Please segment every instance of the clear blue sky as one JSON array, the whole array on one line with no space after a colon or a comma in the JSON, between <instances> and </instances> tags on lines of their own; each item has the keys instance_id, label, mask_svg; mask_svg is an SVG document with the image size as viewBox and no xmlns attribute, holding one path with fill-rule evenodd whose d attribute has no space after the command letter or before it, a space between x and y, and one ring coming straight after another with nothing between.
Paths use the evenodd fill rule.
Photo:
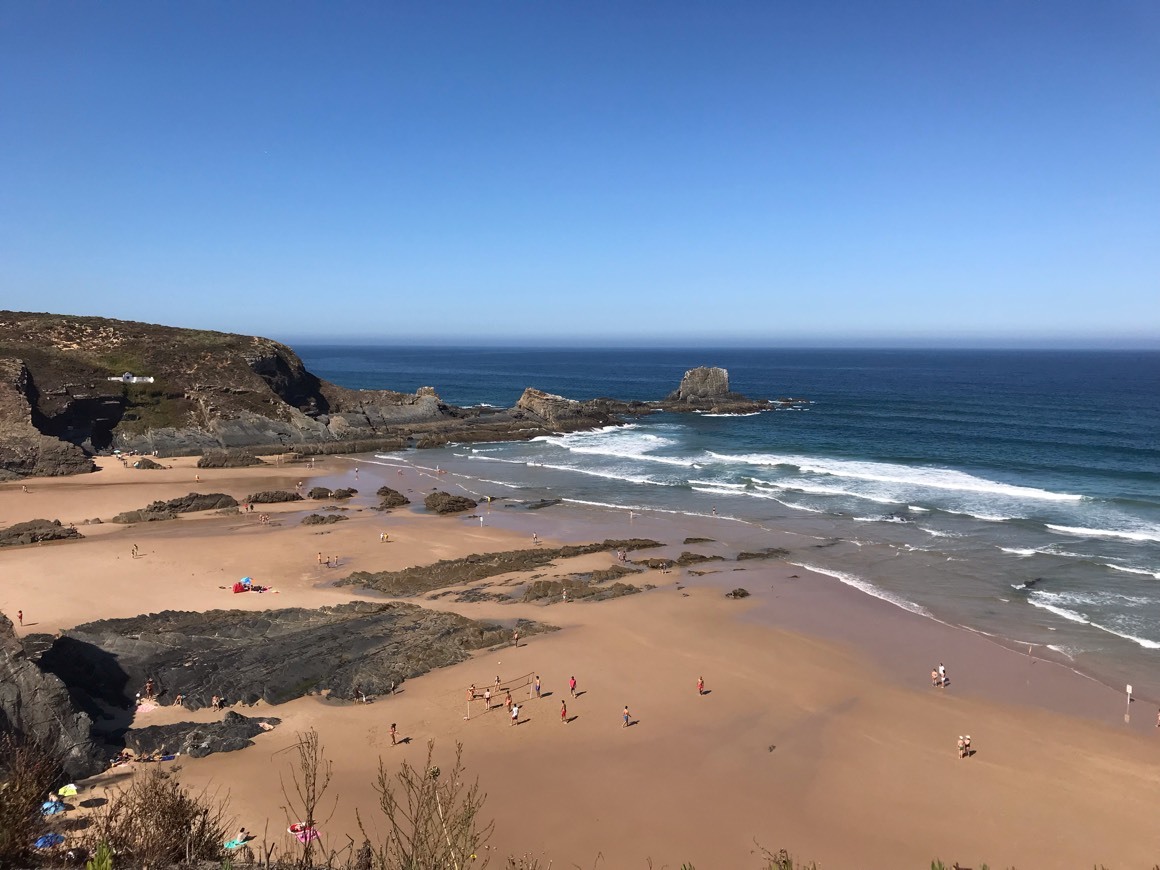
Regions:
<instances>
[{"instance_id":1,"label":"clear blue sky","mask_svg":"<svg viewBox=\"0 0 1160 870\"><path fill-rule=\"evenodd\" d=\"M788 2L69 2L0 0L0 307L102 315L274 336L426 341L826 344L1084 344L1160 346L1160 1Z\"/></svg>"}]
</instances>

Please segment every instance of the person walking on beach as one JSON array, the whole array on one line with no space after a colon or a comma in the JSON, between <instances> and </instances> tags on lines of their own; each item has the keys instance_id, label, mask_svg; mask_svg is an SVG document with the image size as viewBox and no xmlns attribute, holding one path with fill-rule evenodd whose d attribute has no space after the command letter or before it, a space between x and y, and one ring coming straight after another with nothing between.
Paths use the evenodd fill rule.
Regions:
<instances>
[{"instance_id":1,"label":"person walking on beach","mask_svg":"<svg viewBox=\"0 0 1160 870\"><path fill-rule=\"evenodd\" d=\"M568 716L566 704L565 700L561 700L561 704L560 717L563 723L567 724L568 720Z\"/></svg>"},{"instance_id":2,"label":"person walking on beach","mask_svg":"<svg viewBox=\"0 0 1160 870\"><path fill-rule=\"evenodd\" d=\"M519 633L518 629L513 631L513 647L519 647Z\"/></svg>"},{"instance_id":3,"label":"person walking on beach","mask_svg":"<svg viewBox=\"0 0 1160 870\"><path fill-rule=\"evenodd\" d=\"M931 674L932 684L933 687L941 687L941 679L938 672L937 668L932 668Z\"/></svg>"},{"instance_id":4,"label":"person walking on beach","mask_svg":"<svg viewBox=\"0 0 1160 870\"><path fill-rule=\"evenodd\" d=\"M1158 710L1157 721L1156 725L1159 729L1160 727L1160 710Z\"/></svg>"},{"instance_id":5,"label":"person walking on beach","mask_svg":"<svg viewBox=\"0 0 1160 870\"><path fill-rule=\"evenodd\" d=\"M23 611L18 609L18 622L20 626L23 626ZM1160 722L1157 723L1160 724Z\"/></svg>"},{"instance_id":6,"label":"person walking on beach","mask_svg":"<svg viewBox=\"0 0 1160 870\"><path fill-rule=\"evenodd\" d=\"M940 662L937 669L941 687L946 687L948 681L946 671L944 664Z\"/></svg>"},{"instance_id":7,"label":"person walking on beach","mask_svg":"<svg viewBox=\"0 0 1160 870\"><path fill-rule=\"evenodd\" d=\"M397 745L397 730L396 723L392 723L390 727L390 732L391 742L392 746Z\"/></svg>"},{"instance_id":8,"label":"person walking on beach","mask_svg":"<svg viewBox=\"0 0 1160 870\"><path fill-rule=\"evenodd\" d=\"M132 548L132 557L135 558L139 555L139 549L138 545L134 544Z\"/></svg>"},{"instance_id":9,"label":"person walking on beach","mask_svg":"<svg viewBox=\"0 0 1160 870\"><path fill-rule=\"evenodd\" d=\"M629 727L631 719L631 715L628 706L626 705L623 711L623 727Z\"/></svg>"},{"instance_id":10,"label":"person walking on beach","mask_svg":"<svg viewBox=\"0 0 1160 870\"><path fill-rule=\"evenodd\" d=\"M322 553L319 551L317 555L317 560L319 565L323 564L323 560Z\"/></svg>"},{"instance_id":11,"label":"person walking on beach","mask_svg":"<svg viewBox=\"0 0 1160 870\"><path fill-rule=\"evenodd\" d=\"M569 680L569 685L571 696L576 699L576 688L577 684L576 679L573 674Z\"/></svg>"},{"instance_id":12,"label":"person walking on beach","mask_svg":"<svg viewBox=\"0 0 1160 870\"><path fill-rule=\"evenodd\" d=\"M511 723L513 727L518 725L519 712L520 712L518 705L512 705L511 710Z\"/></svg>"},{"instance_id":13,"label":"person walking on beach","mask_svg":"<svg viewBox=\"0 0 1160 870\"><path fill-rule=\"evenodd\" d=\"M487 711L490 711L491 707L491 689L489 688L484 690L484 698L486 706Z\"/></svg>"},{"instance_id":14,"label":"person walking on beach","mask_svg":"<svg viewBox=\"0 0 1160 870\"><path fill-rule=\"evenodd\" d=\"M515 706L511 693L508 691L505 696L505 708L510 712L513 706Z\"/></svg>"},{"instance_id":15,"label":"person walking on beach","mask_svg":"<svg viewBox=\"0 0 1160 870\"><path fill-rule=\"evenodd\" d=\"M699 677L697 683L697 687L698 695L701 696L704 694L704 682L703 677Z\"/></svg>"},{"instance_id":16,"label":"person walking on beach","mask_svg":"<svg viewBox=\"0 0 1160 870\"><path fill-rule=\"evenodd\" d=\"M538 675L536 675L534 681L534 689L535 695L537 699L541 697L541 684L540 679Z\"/></svg>"},{"instance_id":17,"label":"person walking on beach","mask_svg":"<svg viewBox=\"0 0 1160 870\"><path fill-rule=\"evenodd\" d=\"M501 687L501 681L499 676L497 675L494 683L495 691L498 692Z\"/></svg>"}]
</instances>

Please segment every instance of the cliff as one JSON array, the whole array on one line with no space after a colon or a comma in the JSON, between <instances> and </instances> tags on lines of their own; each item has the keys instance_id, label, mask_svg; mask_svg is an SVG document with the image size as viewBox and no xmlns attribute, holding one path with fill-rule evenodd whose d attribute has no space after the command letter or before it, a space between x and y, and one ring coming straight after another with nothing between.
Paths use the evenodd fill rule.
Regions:
<instances>
[{"instance_id":1,"label":"cliff","mask_svg":"<svg viewBox=\"0 0 1160 870\"><path fill-rule=\"evenodd\" d=\"M769 402L752 402L728 391L728 376L723 369L690 370L678 391L659 403L623 402L607 398L580 403L529 388L513 409L459 408L443 403L431 386L412 394L384 390L350 390L325 381L310 373L290 347L265 338L98 318L0 311L0 480L26 476L66 475L92 470L91 454L117 449L163 455L191 455L224 448L246 448L255 452L327 453L437 446L455 441L515 440L617 424L627 417L659 411L711 410L744 411L772 407Z\"/></svg>"},{"instance_id":2,"label":"cliff","mask_svg":"<svg viewBox=\"0 0 1160 870\"><path fill-rule=\"evenodd\" d=\"M104 769L104 749L91 738L92 720L75 706L66 687L60 679L43 671L28 658L10 620L0 613L0 732L12 732L23 738L36 742L61 759L66 772L72 777L81 778Z\"/></svg>"}]
</instances>

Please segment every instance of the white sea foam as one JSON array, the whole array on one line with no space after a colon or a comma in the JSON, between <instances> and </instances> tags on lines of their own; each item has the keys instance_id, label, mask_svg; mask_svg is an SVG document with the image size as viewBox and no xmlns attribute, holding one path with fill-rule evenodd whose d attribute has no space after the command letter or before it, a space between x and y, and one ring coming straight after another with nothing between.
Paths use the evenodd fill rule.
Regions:
<instances>
[{"instance_id":1,"label":"white sea foam","mask_svg":"<svg viewBox=\"0 0 1160 870\"><path fill-rule=\"evenodd\" d=\"M956 538L961 537L961 535L936 529L918 526L919 530L934 537L943 538Z\"/></svg>"},{"instance_id":2,"label":"white sea foam","mask_svg":"<svg viewBox=\"0 0 1160 870\"><path fill-rule=\"evenodd\" d=\"M907 505L908 509L915 512L929 512L931 509L914 505Z\"/></svg>"},{"instance_id":3,"label":"white sea foam","mask_svg":"<svg viewBox=\"0 0 1160 870\"><path fill-rule=\"evenodd\" d=\"M1017 548L999 547L1000 551L1022 557L1029 557L1040 553L1041 551L1031 548Z\"/></svg>"},{"instance_id":4,"label":"white sea foam","mask_svg":"<svg viewBox=\"0 0 1160 870\"><path fill-rule=\"evenodd\" d=\"M1002 483L951 469L921 466L911 466L882 462L847 460L805 456L757 453L734 455L719 454L710 451L710 456L719 461L764 466L784 466L793 467L804 473L810 473L877 482L952 491L997 494L1023 499L1075 502L1082 500L1080 495L1053 492L1037 488Z\"/></svg>"},{"instance_id":5,"label":"white sea foam","mask_svg":"<svg viewBox=\"0 0 1160 870\"><path fill-rule=\"evenodd\" d=\"M747 484L741 484L713 481L694 479L688 481L691 486L708 486L735 491L740 490L746 490Z\"/></svg>"},{"instance_id":6,"label":"white sea foam","mask_svg":"<svg viewBox=\"0 0 1160 870\"><path fill-rule=\"evenodd\" d=\"M1089 620L1082 615L1074 611L1044 602L1034 600L1029 598L1029 603L1036 607L1053 613L1067 620L1083 624L1090 624Z\"/></svg>"},{"instance_id":7,"label":"white sea foam","mask_svg":"<svg viewBox=\"0 0 1160 870\"><path fill-rule=\"evenodd\" d=\"M786 492L800 492L806 494L826 495L855 498L882 504L893 505L898 504L898 499L857 492L836 487L825 486L796 479L789 481L781 482L767 481L756 478L750 478L754 486L778 490Z\"/></svg>"},{"instance_id":8,"label":"white sea foam","mask_svg":"<svg viewBox=\"0 0 1160 870\"><path fill-rule=\"evenodd\" d=\"M881 589L869 582L849 573L822 568L805 563L788 563L802 569L832 577L843 583L881 600L885 601L907 611L920 615L930 617L931 615L926 609L915 603L894 594Z\"/></svg>"},{"instance_id":9,"label":"white sea foam","mask_svg":"<svg viewBox=\"0 0 1160 870\"><path fill-rule=\"evenodd\" d=\"M1156 542L1160 542L1160 527L1151 526L1138 530L1097 529L1081 527L1074 527L1050 524L1046 524L1047 528L1064 534L1081 537L1096 537Z\"/></svg>"},{"instance_id":10,"label":"white sea foam","mask_svg":"<svg viewBox=\"0 0 1160 870\"><path fill-rule=\"evenodd\" d=\"M1092 626L1105 632L1133 642L1146 649L1160 649L1160 642L1137 636L1130 633L1118 631L1112 628L1097 623L1091 622Z\"/></svg>"},{"instance_id":11,"label":"white sea foam","mask_svg":"<svg viewBox=\"0 0 1160 870\"><path fill-rule=\"evenodd\" d=\"M696 412L699 416L708 417L747 417L756 416L763 412L757 411L744 413L720 413Z\"/></svg>"},{"instance_id":12,"label":"white sea foam","mask_svg":"<svg viewBox=\"0 0 1160 870\"><path fill-rule=\"evenodd\" d=\"M1123 572L1147 576L1160 580L1160 573L1149 569L1140 568L1107 563L1107 567Z\"/></svg>"},{"instance_id":13,"label":"white sea foam","mask_svg":"<svg viewBox=\"0 0 1160 870\"><path fill-rule=\"evenodd\" d=\"M477 482L480 483L490 484L512 489L523 489L523 486L509 482L495 480L484 478L476 478Z\"/></svg>"}]
</instances>

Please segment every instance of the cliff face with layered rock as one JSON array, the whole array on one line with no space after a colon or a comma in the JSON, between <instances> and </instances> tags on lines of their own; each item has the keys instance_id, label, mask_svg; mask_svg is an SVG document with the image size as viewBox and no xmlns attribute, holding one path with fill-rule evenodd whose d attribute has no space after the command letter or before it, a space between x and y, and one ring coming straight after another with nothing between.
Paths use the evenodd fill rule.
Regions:
<instances>
[{"instance_id":1,"label":"cliff face with layered rock","mask_svg":"<svg viewBox=\"0 0 1160 870\"><path fill-rule=\"evenodd\" d=\"M59 678L44 672L28 658L10 620L0 613L0 733L9 732L40 744L61 760L69 776L80 778L96 773L104 768L104 748L92 739L92 719L74 705L69 692Z\"/></svg>"},{"instance_id":2,"label":"cliff face with layered rock","mask_svg":"<svg viewBox=\"0 0 1160 870\"><path fill-rule=\"evenodd\" d=\"M331 453L441 446L445 443L514 440L612 425L652 411L748 411L772 406L730 393L724 369L691 369L677 391L661 402L624 402L610 398L579 402L529 388L512 409L459 408L443 403L433 388L423 387L413 394L382 390L349 390L310 374L292 349L271 339L99 318L0 311L0 480L26 476L61 475L93 470L91 454L117 449L170 456L245 448L253 452Z\"/></svg>"}]
</instances>

